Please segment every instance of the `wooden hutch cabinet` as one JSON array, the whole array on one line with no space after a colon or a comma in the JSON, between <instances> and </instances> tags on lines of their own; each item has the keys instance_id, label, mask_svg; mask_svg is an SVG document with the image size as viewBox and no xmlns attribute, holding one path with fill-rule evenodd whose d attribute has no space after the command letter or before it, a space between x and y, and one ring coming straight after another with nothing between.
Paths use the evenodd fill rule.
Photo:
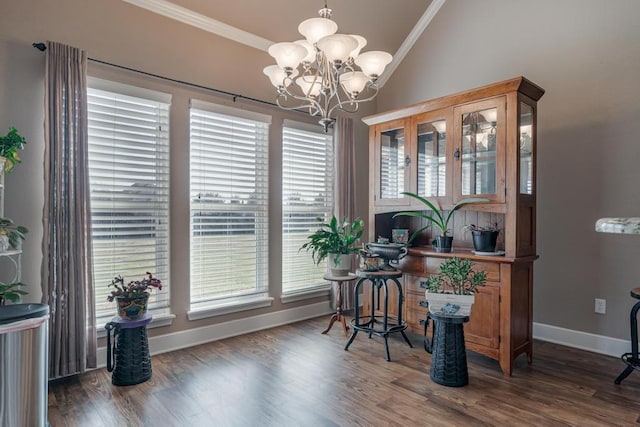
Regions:
<instances>
[{"instance_id":1,"label":"wooden hutch cabinet","mask_svg":"<svg viewBox=\"0 0 640 427\"><path fill-rule=\"evenodd\" d=\"M420 286L425 277L436 272L443 259L454 257L471 258L488 276L487 284L477 294L470 321L465 326L465 337L467 348L498 360L505 375L511 375L515 358L524 353L530 363L532 359L532 303L533 263L536 258L535 222L536 218L536 122L537 102L545 91L522 76L490 85L367 117L362 120L370 126L369 186L372 190L369 205L368 237L371 242L379 236L391 237L393 228L408 228L410 233L428 224L417 218L392 216L400 211L425 209L422 204L400 193L406 191L415 193L439 204L445 210L461 199L468 197L481 197L489 199L489 203L468 205L454 214L451 229L454 239L452 253L436 253L430 246L434 233L429 228L414 241L407 256L400 262L405 298L403 317L407 320L411 332L422 333L427 310L424 291ZM497 249L504 251L504 256L481 256L473 253L470 233L463 231L464 224L484 225L497 223L501 230Z\"/></svg>"}]
</instances>

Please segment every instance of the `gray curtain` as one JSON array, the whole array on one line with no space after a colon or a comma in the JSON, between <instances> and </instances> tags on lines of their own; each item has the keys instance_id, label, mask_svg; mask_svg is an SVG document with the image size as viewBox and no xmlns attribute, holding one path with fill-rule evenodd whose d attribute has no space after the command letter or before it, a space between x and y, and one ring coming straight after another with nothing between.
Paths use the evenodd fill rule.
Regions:
<instances>
[{"instance_id":1,"label":"gray curtain","mask_svg":"<svg viewBox=\"0 0 640 427\"><path fill-rule=\"evenodd\" d=\"M86 53L76 48L53 42L47 42L45 88L45 199L43 216L44 224L42 276L43 302L51 307L49 373L51 379L82 372L96 365L96 342L94 298L92 284L88 166L87 121L87 86L86 82L87 60Z\"/></svg>"},{"instance_id":2,"label":"gray curtain","mask_svg":"<svg viewBox=\"0 0 640 427\"><path fill-rule=\"evenodd\" d=\"M340 220L347 217L351 220L355 219L355 179L356 163L355 132L352 118L342 117L337 117L335 125L334 142L335 151L334 162L334 194L335 198L334 209L335 216ZM349 286L343 286L343 309L353 309L353 290L354 282L348 282ZM351 265L356 265L358 259L355 255Z\"/></svg>"}]
</instances>

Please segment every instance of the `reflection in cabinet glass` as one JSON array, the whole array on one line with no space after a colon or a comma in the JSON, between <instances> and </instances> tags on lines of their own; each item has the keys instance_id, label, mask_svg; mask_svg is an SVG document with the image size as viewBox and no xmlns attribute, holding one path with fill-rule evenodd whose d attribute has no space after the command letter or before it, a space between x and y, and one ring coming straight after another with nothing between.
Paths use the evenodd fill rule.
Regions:
<instances>
[{"instance_id":1,"label":"reflection in cabinet glass","mask_svg":"<svg viewBox=\"0 0 640 427\"><path fill-rule=\"evenodd\" d=\"M399 128L385 131L381 133L380 150L380 199L396 199L401 197L401 194L404 190L405 160L405 133L403 128Z\"/></svg>"},{"instance_id":2,"label":"reflection in cabinet glass","mask_svg":"<svg viewBox=\"0 0 640 427\"><path fill-rule=\"evenodd\" d=\"M520 161L520 194L533 194L533 176L532 153L533 152L532 139L533 107L525 103L521 102L520 105L520 116L519 139L520 147L519 151Z\"/></svg>"},{"instance_id":3,"label":"reflection in cabinet glass","mask_svg":"<svg viewBox=\"0 0 640 427\"><path fill-rule=\"evenodd\" d=\"M462 120L462 195L467 196L471 195L496 194L496 140L497 108L491 108L486 110L468 113L463 115Z\"/></svg>"},{"instance_id":4,"label":"reflection in cabinet glass","mask_svg":"<svg viewBox=\"0 0 640 427\"><path fill-rule=\"evenodd\" d=\"M418 195L425 197L446 196L446 124L445 119L431 122L419 124L417 129L418 137Z\"/></svg>"}]
</instances>

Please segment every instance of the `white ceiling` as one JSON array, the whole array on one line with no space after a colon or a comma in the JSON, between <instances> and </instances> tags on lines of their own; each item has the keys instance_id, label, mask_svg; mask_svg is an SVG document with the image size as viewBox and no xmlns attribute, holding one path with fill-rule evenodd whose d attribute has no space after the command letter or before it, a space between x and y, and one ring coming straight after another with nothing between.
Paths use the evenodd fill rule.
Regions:
<instances>
[{"instance_id":1,"label":"white ceiling","mask_svg":"<svg viewBox=\"0 0 640 427\"><path fill-rule=\"evenodd\" d=\"M302 38L297 29L299 23L306 19L317 16L317 10L324 6L324 0L171 0L122 0L131 4L248 46L256 49L256 55L263 56L269 45L275 42L296 40ZM328 0L327 6L333 10L333 19L339 26L338 32L363 35L369 43L363 50L381 50L389 52L394 56L394 62L388 66L379 83L384 83L446 0Z\"/></svg>"}]
</instances>

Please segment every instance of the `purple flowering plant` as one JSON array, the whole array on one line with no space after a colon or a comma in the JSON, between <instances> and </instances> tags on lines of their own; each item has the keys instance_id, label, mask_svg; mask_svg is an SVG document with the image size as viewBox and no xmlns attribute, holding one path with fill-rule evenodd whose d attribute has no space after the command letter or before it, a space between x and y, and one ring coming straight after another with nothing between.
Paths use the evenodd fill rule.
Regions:
<instances>
[{"instance_id":1,"label":"purple flowering plant","mask_svg":"<svg viewBox=\"0 0 640 427\"><path fill-rule=\"evenodd\" d=\"M114 288L107 298L109 302L115 301L116 297L139 298L150 295L150 291L154 289L162 290L161 280L153 277L152 273L147 272L146 277L141 280L133 280L126 284L124 283L124 279L120 275L116 276L108 286Z\"/></svg>"}]
</instances>

